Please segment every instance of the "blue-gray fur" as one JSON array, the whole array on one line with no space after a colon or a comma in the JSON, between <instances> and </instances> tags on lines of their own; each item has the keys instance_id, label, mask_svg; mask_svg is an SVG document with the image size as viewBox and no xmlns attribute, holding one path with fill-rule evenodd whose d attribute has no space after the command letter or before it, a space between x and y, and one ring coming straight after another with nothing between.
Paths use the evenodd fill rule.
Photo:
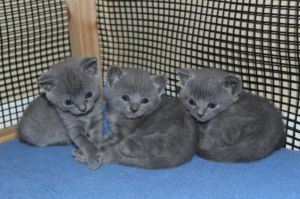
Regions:
<instances>
[{"instance_id":1,"label":"blue-gray fur","mask_svg":"<svg viewBox=\"0 0 300 199\"><path fill-rule=\"evenodd\" d=\"M37 83L46 92L36 99L29 105L20 121L18 127L19 133L19 137L23 142L37 146L43 146L67 144L73 143L81 149L87 161L88 166L94 169L98 167L100 163L100 153L96 146L100 144L103 136L102 131L102 110L103 104L99 90L100 76L97 67L96 59L89 57L83 57L79 59L69 58L52 66L48 72L44 74L39 78Z\"/></svg>"},{"instance_id":2,"label":"blue-gray fur","mask_svg":"<svg viewBox=\"0 0 300 199\"><path fill-rule=\"evenodd\" d=\"M257 160L267 156L277 149L283 146L285 139L285 132L280 111L279 111L265 99L246 92L242 90L240 80L236 77L222 70L216 69L203 69L199 70L185 69L178 69L177 72L181 80L182 88L179 95L183 103L198 124L197 131L199 135L198 148L197 153L202 157L210 160L234 162L241 162Z\"/></svg>"},{"instance_id":3,"label":"blue-gray fur","mask_svg":"<svg viewBox=\"0 0 300 199\"><path fill-rule=\"evenodd\" d=\"M185 162L191 159L195 153L196 141L194 127L191 117L179 100L171 97L161 96L162 91L166 84L167 79L163 76L152 76L144 71L135 69L121 69L117 66L113 66L108 69L107 76L109 87L108 104L109 102L109 119L111 130L111 134L117 136L118 138L104 147L103 156L103 163L110 163L114 162L127 165L146 168L163 168L176 166ZM131 111L132 104L137 104L139 110ZM128 95L130 99L129 101L122 99L122 95ZM149 100L147 103L142 103L145 97Z\"/></svg>"}]
</instances>

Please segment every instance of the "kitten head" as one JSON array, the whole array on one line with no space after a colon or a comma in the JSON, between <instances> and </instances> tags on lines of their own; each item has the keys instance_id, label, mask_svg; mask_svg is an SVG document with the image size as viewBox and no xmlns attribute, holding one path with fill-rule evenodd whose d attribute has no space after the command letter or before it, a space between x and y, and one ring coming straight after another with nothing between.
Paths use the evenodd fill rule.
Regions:
<instances>
[{"instance_id":1,"label":"kitten head","mask_svg":"<svg viewBox=\"0 0 300 199\"><path fill-rule=\"evenodd\" d=\"M204 122L208 121L217 115L221 112L225 110L239 99L239 95L241 91L241 83L238 78L219 69L203 69L199 70L185 69L178 69L177 73L180 79L182 89L179 94L179 96L183 102L185 106L190 112L195 119L200 122Z\"/></svg>"},{"instance_id":2,"label":"kitten head","mask_svg":"<svg viewBox=\"0 0 300 199\"><path fill-rule=\"evenodd\" d=\"M94 106L95 101L99 98L99 87L100 77L98 73L98 68L96 58L92 57L83 57L79 59L69 58L59 63L52 66L50 70L39 78L37 82L41 88L42 87L46 94L48 100L57 107L63 111L70 112L75 115L79 115L84 114L90 111Z\"/></svg>"},{"instance_id":3,"label":"kitten head","mask_svg":"<svg viewBox=\"0 0 300 199\"><path fill-rule=\"evenodd\" d=\"M167 80L165 76L152 76L146 72L141 70L135 69L122 69L117 66L111 66L107 72L108 93L108 99L110 107L125 117L131 119L139 118L139 117L147 115L151 113L159 106L161 98L160 97L164 88L166 84Z\"/></svg>"}]
</instances>

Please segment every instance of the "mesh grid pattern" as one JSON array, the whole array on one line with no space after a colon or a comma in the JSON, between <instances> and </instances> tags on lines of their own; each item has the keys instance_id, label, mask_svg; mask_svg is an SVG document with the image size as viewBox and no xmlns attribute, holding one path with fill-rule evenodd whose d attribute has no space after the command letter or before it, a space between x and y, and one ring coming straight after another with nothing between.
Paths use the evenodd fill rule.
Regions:
<instances>
[{"instance_id":1,"label":"mesh grid pattern","mask_svg":"<svg viewBox=\"0 0 300 199\"><path fill-rule=\"evenodd\" d=\"M22 0L18 1L14 0L6 0L0 2L0 66L0 121L0 128L7 127L16 124L26 106L39 92L38 88L35 82L38 77L43 71L47 70L49 66L67 56L70 56L70 48L67 24L67 15L64 1L59 0L43 1Z\"/></svg>"},{"instance_id":2,"label":"mesh grid pattern","mask_svg":"<svg viewBox=\"0 0 300 199\"><path fill-rule=\"evenodd\" d=\"M268 99L278 107L282 112L288 135L286 147L295 150L300 150L300 111L299 77L300 11L300 2L296 0L242 0L198 1L194 0L156 1L109 1L97 0L98 23L102 62L104 69L111 64L118 64L123 67L140 68L155 74L166 74L170 80L165 93L175 96L178 91L178 80L175 73L177 67L199 68L204 67L221 68L237 75L242 79L244 89Z\"/></svg>"}]
</instances>

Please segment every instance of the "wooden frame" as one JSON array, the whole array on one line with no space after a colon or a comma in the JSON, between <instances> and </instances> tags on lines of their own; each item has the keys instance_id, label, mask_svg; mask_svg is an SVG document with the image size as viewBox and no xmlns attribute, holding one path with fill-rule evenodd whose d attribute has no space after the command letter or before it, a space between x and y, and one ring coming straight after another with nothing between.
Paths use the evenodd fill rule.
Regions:
<instances>
[{"instance_id":1,"label":"wooden frame","mask_svg":"<svg viewBox=\"0 0 300 199\"><path fill-rule=\"evenodd\" d=\"M100 63L100 55L98 34L97 23L96 0L66 0L67 6L68 16L69 34L70 38L71 52L73 57L89 56L93 56L97 58L98 63ZM0 144L13 139L17 138L17 126L16 125L9 127L0 130ZM102 87L102 81L101 83L101 89ZM101 68L99 68L101 73Z\"/></svg>"},{"instance_id":2,"label":"wooden frame","mask_svg":"<svg viewBox=\"0 0 300 199\"><path fill-rule=\"evenodd\" d=\"M16 125L2 129L0 129L0 144L5 142L16 138L17 136L17 126Z\"/></svg>"}]
</instances>

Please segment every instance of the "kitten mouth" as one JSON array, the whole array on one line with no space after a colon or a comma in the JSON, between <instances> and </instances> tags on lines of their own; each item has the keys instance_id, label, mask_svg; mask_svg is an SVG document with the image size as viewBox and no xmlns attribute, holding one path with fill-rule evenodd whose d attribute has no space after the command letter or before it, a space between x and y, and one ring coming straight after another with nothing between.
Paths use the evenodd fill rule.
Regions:
<instances>
[{"instance_id":1,"label":"kitten mouth","mask_svg":"<svg viewBox=\"0 0 300 199\"><path fill-rule=\"evenodd\" d=\"M203 123L208 121L210 119L203 118L198 116L194 116L194 117L198 122L202 122Z\"/></svg>"},{"instance_id":2,"label":"kitten mouth","mask_svg":"<svg viewBox=\"0 0 300 199\"><path fill-rule=\"evenodd\" d=\"M135 119L140 117L142 116L136 115L127 115L125 116L129 119Z\"/></svg>"},{"instance_id":3,"label":"kitten mouth","mask_svg":"<svg viewBox=\"0 0 300 199\"><path fill-rule=\"evenodd\" d=\"M79 110L74 114L79 116L81 115L84 115L90 113L93 109L93 107L91 107L91 108L84 111L81 111Z\"/></svg>"},{"instance_id":4,"label":"kitten mouth","mask_svg":"<svg viewBox=\"0 0 300 199\"><path fill-rule=\"evenodd\" d=\"M135 119L140 117L143 116L136 113L131 113L127 114L129 113L126 114L125 112L124 116L129 119Z\"/></svg>"},{"instance_id":5,"label":"kitten mouth","mask_svg":"<svg viewBox=\"0 0 300 199\"><path fill-rule=\"evenodd\" d=\"M208 122L208 120L198 120L198 122L203 123Z\"/></svg>"}]
</instances>

